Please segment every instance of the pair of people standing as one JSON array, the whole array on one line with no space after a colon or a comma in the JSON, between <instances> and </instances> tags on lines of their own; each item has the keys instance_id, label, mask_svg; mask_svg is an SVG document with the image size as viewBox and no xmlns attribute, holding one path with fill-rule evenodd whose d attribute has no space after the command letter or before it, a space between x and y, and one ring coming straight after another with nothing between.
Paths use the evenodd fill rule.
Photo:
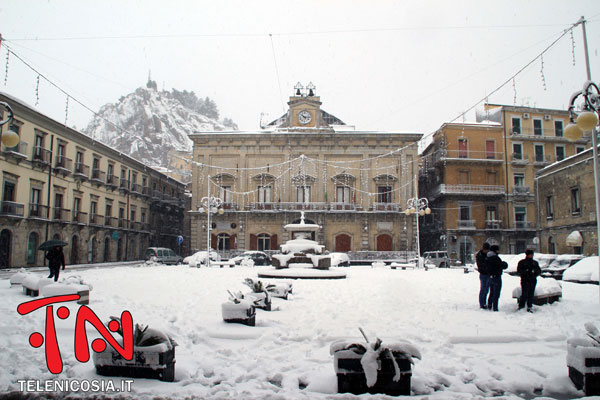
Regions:
<instances>
[{"instance_id":1,"label":"pair of people standing","mask_svg":"<svg viewBox=\"0 0 600 400\"><path fill-rule=\"evenodd\" d=\"M498 303L502 285L502 280L501 276L504 269L508 268L508 264L500 259L499 254L499 248L496 244L491 246L486 242L481 249L476 255L476 261L480 275L480 287L479 300L480 308L485 309L490 309L494 311L498 311Z\"/></svg>"}]
</instances>

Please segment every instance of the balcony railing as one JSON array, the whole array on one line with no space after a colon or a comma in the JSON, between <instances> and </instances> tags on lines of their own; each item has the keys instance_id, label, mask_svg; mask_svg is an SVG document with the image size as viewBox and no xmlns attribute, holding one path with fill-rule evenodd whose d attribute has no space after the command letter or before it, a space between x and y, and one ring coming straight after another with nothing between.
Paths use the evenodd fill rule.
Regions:
<instances>
[{"instance_id":1,"label":"balcony railing","mask_svg":"<svg viewBox=\"0 0 600 400\"><path fill-rule=\"evenodd\" d=\"M48 206L34 203L30 203L29 206L29 217L32 218L40 218L47 219L48 217Z\"/></svg>"},{"instance_id":2,"label":"balcony railing","mask_svg":"<svg viewBox=\"0 0 600 400\"><path fill-rule=\"evenodd\" d=\"M332 202L331 204L330 202L330 210L333 211L355 211L357 206L353 203L336 202Z\"/></svg>"},{"instance_id":3,"label":"balcony railing","mask_svg":"<svg viewBox=\"0 0 600 400\"><path fill-rule=\"evenodd\" d=\"M141 185L134 183L132 183L131 186L131 192L137 194L142 194L142 189Z\"/></svg>"},{"instance_id":4,"label":"balcony railing","mask_svg":"<svg viewBox=\"0 0 600 400\"><path fill-rule=\"evenodd\" d=\"M21 141L15 146L11 147L7 147L2 145L2 153L8 156L15 157L13 158L23 159L27 158L27 150L28 144L25 142Z\"/></svg>"},{"instance_id":5,"label":"balcony railing","mask_svg":"<svg viewBox=\"0 0 600 400\"><path fill-rule=\"evenodd\" d=\"M95 225L104 225L104 216L96 214L90 214L90 216L89 223Z\"/></svg>"},{"instance_id":6,"label":"balcony railing","mask_svg":"<svg viewBox=\"0 0 600 400\"><path fill-rule=\"evenodd\" d=\"M142 190L142 194L145 196L149 196L147 197L151 196L151 188L147 187L143 187Z\"/></svg>"},{"instance_id":7,"label":"balcony railing","mask_svg":"<svg viewBox=\"0 0 600 400\"><path fill-rule=\"evenodd\" d=\"M119 187L120 190L129 190L129 180L121 178L120 180Z\"/></svg>"},{"instance_id":8,"label":"balcony railing","mask_svg":"<svg viewBox=\"0 0 600 400\"><path fill-rule=\"evenodd\" d=\"M127 226L127 220L123 218L118 218L118 222L117 226L120 228L126 228Z\"/></svg>"},{"instance_id":9,"label":"balcony railing","mask_svg":"<svg viewBox=\"0 0 600 400\"><path fill-rule=\"evenodd\" d=\"M78 210L73 210L72 213L72 221L77 223L81 223L82 224L87 223L88 219L88 213L83 212Z\"/></svg>"},{"instance_id":10,"label":"balcony railing","mask_svg":"<svg viewBox=\"0 0 600 400\"><path fill-rule=\"evenodd\" d=\"M75 165L74 172L74 176L80 176L78 177L88 178L89 176L89 166L84 164L80 162L76 162Z\"/></svg>"},{"instance_id":11,"label":"balcony railing","mask_svg":"<svg viewBox=\"0 0 600 400\"><path fill-rule=\"evenodd\" d=\"M276 210L277 208L277 204L279 203L273 202L258 202L254 203L250 203L250 209L253 210Z\"/></svg>"},{"instance_id":12,"label":"balcony railing","mask_svg":"<svg viewBox=\"0 0 600 400\"><path fill-rule=\"evenodd\" d=\"M70 210L58 207L54 207L53 210L53 220L58 221L65 222L68 220L68 216L70 212Z\"/></svg>"},{"instance_id":13,"label":"balcony railing","mask_svg":"<svg viewBox=\"0 0 600 400\"><path fill-rule=\"evenodd\" d=\"M475 224L475 220L459 220L458 219L457 224L458 229L475 230L476 228Z\"/></svg>"},{"instance_id":14,"label":"balcony railing","mask_svg":"<svg viewBox=\"0 0 600 400\"><path fill-rule=\"evenodd\" d=\"M398 212L400 209L399 205L396 203L375 202L372 206L372 210L374 211L387 212Z\"/></svg>"},{"instance_id":15,"label":"balcony railing","mask_svg":"<svg viewBox=\"0 0 600 400\"><path fill-rule=\"evenodd\" d=\"M60 155L56 155L55 157L55 161L54 168L57 169L67 172L72 172L72 160L69 158Z\"/></svg>"},{"instance_id":16,"label":"balcony railing","mask_svg":"<svg viewBox=\"0 0 600 400\"><path fill-rule=\"evenodd\" d=\"M442 161L455 160L475 161L479 162L484 161L503 161L504 152L481 151L469 150L447 150L436 154L434 158L434 162Z\"/></svg>"},{"instance_id":17,"label":"balcony railing","mask_svg":"<svg viewBox=\"0 0 600 400\"><path fill-rule=\"evenodd\" d=\"M527 154L517 153L513 153L511 157L511 163L516 164L528 164L529 162L529 157Z\"/></svg>"},{"instance_id":18,"label":"balcony railing","mask_svg":"<svg viewBox=\"0 0 600 400\"><path fill-rule=\"evenodd\" d=\"M282 203L275 203L278 204L280 209L285 210L327 210L327 203L321 202L280 202Z\"/></svg>"},{"instance_id":19,"label":"balcony railing","mask_svg":"<svg viewBox=\"0 0 600 400\"><path fill-rule=\"evenodd\" d=\"M105 226L109 226L114 227L116 226L116 218L114 217L109 216L105 216L104 219L105 219L104 224Z\"/></svg>"},{"instance_id":20,"label":"balcony railing","mask_svg":"<svg viewBox=\"0 0 600 400\"><path fill-rule=\"evenodd\" d=\"M513 186L513 192L512 190L513 195L518 196L526 196L530 194L530 187L526 186Z\"/></svg>"},{"instance_id":21,"label":"balcony railing","mask_svg":"<svg viewBox=\"0 0 600 400\"><path fill-rule=\"evenodd\" d=\"M440 184L434 191L434 196L439 195L457 194L458 195L501 195L505 194L505 187L501 185L482 185L464 184L454 185Z\"/></svg>"},{"instance_id":22,"label":"balcony railing","mask_svg":"<svg viewBox=\"0 0 600 400\"><path fill-rule=\"evenodd\" d=\"M163 198L163 193L157 190L153 190L152 193L152 199L155 200L162 200Z\"/></svg>"},{"instance_id":23,"label":"balcony railing","mask_svg":"<svg viewBox=\"0 0 600 400\"><path fill-rule=\"evenodd\" d=\"M485 223L485 229L492 230L498 230L502 228L502 221L500 220L486 220Z\"/></svg>"},{"instance_id":24,"label":"balcony railing","mask_svg":"<svg viewBox=\"0 0 600 400\"><path fill-rule=\"evenodd\" d=\"M106 181L106 186L110 187L111 188L116 188L118 185L118 181L119 183L118 177L115 176L108 173Z\"/></svg>"},{"instance_id":25,"label":"balcony railing","mask_svg":"<svg viewBox=\"0 0 600 400\"><path fill-rule=\"evenodd\" d=\"M225 202L220 206L225 210L236 211L237 209L237 203L233 202Z\"/></svg>"},{"instance_id":26,"label":"balcony railing","mask_svg":"<svg viewBox=\"0 0 600 400\"><path fill-rule=\"evenodd\" d=\"M534 158L534 163L537 164L547 164L551 163L551 159L550 156L540 155L536 154Z\"/></svg>"},{"instance_id":27,"label":"balcony railing","mask_svg":"<svg viewBox=\"0 0 600 400\"><path fill-rule=\"evenodd\" d=\"M520 230L529 230L533 229L533 223L528 221L515 221L515 229Z\"/></svg>"},{"instance_id":28,"label":"balcony railing","mask_svg":"<svg viewBox=\"0 0 600 400\"><path fill-rule=\"evenodd\" d=\"M24 204L10 201L0 201L0 215L5 216L9 216L24 217Z\"/></svg>"},{"instance_id":29,"label":"balcony railing","mask_svg":"<svg viewBox=\"0 0 600 400\"><path fill-rule=\"evenodd\" d=\"M43 164L47 164L46 165L50 163L50 151L40 146L37 146L33 147L32 157L32 161Z\"/></svg>"},{"instance_id":30,"label":"balcony railing","mask_svg":"<svg viewBox=\"0 0 600 400\"><path fill-rule=\"evenodd\" d=\"M92 169L91 178L91 180L96 182L99 183L104 183L106 174L105 172L98 169Z\"/></svg>"}]
</instances>

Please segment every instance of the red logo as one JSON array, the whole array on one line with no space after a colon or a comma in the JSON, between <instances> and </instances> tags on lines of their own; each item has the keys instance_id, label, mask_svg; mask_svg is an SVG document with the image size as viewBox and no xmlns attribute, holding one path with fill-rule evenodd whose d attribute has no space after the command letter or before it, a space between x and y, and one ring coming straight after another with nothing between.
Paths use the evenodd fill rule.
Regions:
<instances>
[{"instance_id":1,"label":"red logo","mask_svg":"<svg viewBox=\"0 0 600 400\"><path fill-rule=\"evenodd\" d=\"M78 361L84 363L89 360L89 348L85 326L87 322L93 325L103 339L95 339L92 343L92 349L97 352L105 351L107 341L125 360L131 360L133 356L133 323L131 313L127 311L123 311L120 318L121 326L117 320L110 321L107 328L89 307L82 305L79 309L76 316L74 344L75 348L75 356ZM45 336L38 332L32 333L29 338L30 345L35 348L39 348L45 343L45 353L48 370L54 374L62 373L63 365L56 335L54 319L54 308L52 304L78 300L80 296L75 294L54 296L38 299L23 303L18 306L17 310L20 315L25 315L46 306ZM57 309L56 315L65 321L69 316L70 312L67 307L62 306ZM122 348L109 331L116 332L121 328L123 335L123 345Z\"/></svg>"}]
</instances>

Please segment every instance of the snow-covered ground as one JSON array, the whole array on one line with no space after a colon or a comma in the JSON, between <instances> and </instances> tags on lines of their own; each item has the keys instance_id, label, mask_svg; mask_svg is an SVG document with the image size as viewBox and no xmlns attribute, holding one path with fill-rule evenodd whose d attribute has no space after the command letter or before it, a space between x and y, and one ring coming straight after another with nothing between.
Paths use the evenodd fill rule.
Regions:
<instances>
[{"instance_id":1,"label":"snow-covered ground","mask_svg":"<svg viewBox=\"0 0 600 400\"><path fill-rule=\"evenodd\" d=\"M282 399L357 398L350 395L336 395L336 379L329 347L337 339L363 340L357 328L362 326L369 338L381 337L384 343L407 339L422 352L413 369L412 394L431 399L477 399L502 395L506 399L543 397L561 399L583 397L568 379L566 361L566 341L569 336L583 331L584 322L600 322L598 286L563 282L563 298L560 302L535 308L535 313L517 312L512 293L520 278L504 274L499 313L480 310L478 304L479 277L477 273L464 274L463 269L393 270L387 268L353 267L347 269L347 280L293 280L293 299L273 299L274 311L257 310L256 327L223 323L220 304L228 298L226 290L248 290L242 283L244 278L255 278L259 268L190 268L186 266L141 266L133 266L64 272L60 276L77 275L93 286L89 305L104 321L129 309L135 322L166 329L176 341L176 381L172 383L137 378L132 385L131 398L175 398ZM27 341L31 333L43 330L45 313L42 309L21 317L16 310L19 304L31 299L4 279L0 284L0 393L19 391L19 379L111 379L96 375L92 361L82 364L75 360L73 346L75 304L70 304L71 316L65 320L55 318L64 364L63 374L54 377L46 368L43 348L32 348ZM98 336L93 328L88 328L90 339ZM386 398L382 396L362 395L358 398Z\"/></svg>"}]
</instances>

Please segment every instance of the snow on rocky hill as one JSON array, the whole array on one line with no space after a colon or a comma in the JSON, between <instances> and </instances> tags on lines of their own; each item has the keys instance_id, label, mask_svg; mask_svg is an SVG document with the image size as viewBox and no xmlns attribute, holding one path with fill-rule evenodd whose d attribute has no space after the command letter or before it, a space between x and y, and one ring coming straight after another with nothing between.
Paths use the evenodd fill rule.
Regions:
<instances>
[{"instance_id":1,"label":"snow on rocky hill","mask_svg":"<svg viewBox=\"0 0 600 400\"><path fill-rule=\"evenodd\" d=\"M85 130L88 135L148 165L155 167L168 167L168 154L171 150L192 151L192 142L187 136L192 133L202 131L216 131L238 128L229 118L220 122L216 104L210 99L198 99L193 92L181 91L159 91L154 81L149 80L145 87L138 88L134 92L120 98L117 103L104 105Z\"/></svg>"}]
</instances>

